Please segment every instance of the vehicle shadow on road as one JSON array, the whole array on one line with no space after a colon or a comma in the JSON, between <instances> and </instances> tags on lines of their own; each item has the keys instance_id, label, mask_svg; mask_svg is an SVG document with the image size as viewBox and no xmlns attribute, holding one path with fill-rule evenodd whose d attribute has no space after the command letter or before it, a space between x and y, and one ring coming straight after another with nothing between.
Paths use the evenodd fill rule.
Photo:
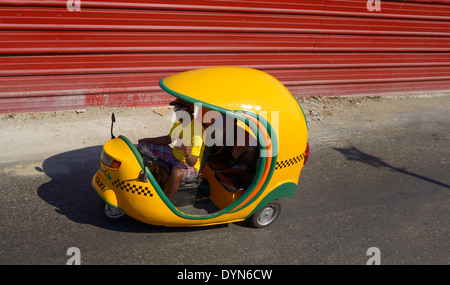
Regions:
<instances>
[{"instance_id":1,"label":"vehicle shadow on road","mask_svg":"<svg viewBox=\"0 0 450 285\"><path fill-rule=\"evenodd\" d=\"M368 164L377 168L385 168L420 179L450 189L450 185L446 184L424 176L408 171L402 168L395 167L388 164L379 158L363 152L354 147L350 147L346 148L332 148L344 155L347 160L352 161L356 161Z\"/></svg>"},{"instance_id":2,"label":"vehicle shadow on road","mask_svg":"<svg viewBox=\"0 0 450 285\"><path fill-rule=\"evenodd\" d=\"M100 154L102 150L102 146L94 146L86 148L65 152L45 159L40 170L44 172L52 180L44 184L40 185L37 191L39 197L54 207L56 212L77 223L91 224L99 226L101 221L95 215L96 204L98 200L98 197L93 190L91 184L92 178L98 167Z\"/></svg>"},{"instance_id":3,"label":"vehicle shadow on road","mask_svg":"<svg viewBox=\"0 0 450 285\"><path fill-rule=\"evenodd\" d=\"M167 232L194 231L204 229L206 227L196 228L170 228L148 225L128 217L114 223L108 223L101 218L99 212L99 205L100 199L93 189L91 182L94 175L99 167L99 160L102 149L102 146L94 146L66 152L47 158L42 165L42 169L35 169L45 173L52 180L39 186L37 192L38 196L43 200L54 207L57 213L65 216L70 220L77 223L86 224L90 224L97 227L118 231L127 232L141 232L148 233Z\"/></svg>"}]
</instances>

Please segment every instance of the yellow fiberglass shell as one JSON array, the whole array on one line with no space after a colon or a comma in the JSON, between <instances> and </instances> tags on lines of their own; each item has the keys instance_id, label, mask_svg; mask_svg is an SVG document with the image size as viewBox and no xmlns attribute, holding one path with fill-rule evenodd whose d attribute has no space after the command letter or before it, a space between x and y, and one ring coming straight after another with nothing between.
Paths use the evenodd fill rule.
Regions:
<instances>
[{"instance_id":1,"label":"yellow fiberglass shell","mask_svg":"<svg viewBox=\"0 0 450 285\"><path fill-rule=\"evenodd\" d=\"M149 170L145 168L148 179L146 183L138 179L139 173L143 168L142 160L137 150L131 142L124 136L120 136L105 143L102 150L114 159L121 162L119 169L112 169L104 165L100 160L100 168L94 176L92 182L93 187L101 198L107 203L124 211L128 216L145 223L154 225L175 226L192 226L209 225L244 220L241 218L236 218L239 214L228 214L224 213L212 219L205 217L198 217L182 213L168 200Z\"/></svg>"},{"instance_id":2,"label":"yellow fiberglass shell","mask_svg":"<svg viewBox=\"0 0 450 285\"><path fill-rule=\"evenodd\" d=\"M119 169L112 169L106 166L100 160L100 168L93 178L92 184L99 195L105 202L124 211L129 216L133 218L146 223L160 225L165 223L164 217L170 218L173 214L167 207L160 197L158 192L154 188L150 181L144 182L138 179L140 171L143 169L142 160L138 160L137 150L126 137L121 136L105 143L102 150L108 155L114 159L121 162Z\"/></svg>"},{"instance_id":3,"label":"yellow fiberglass shell","mask_svg":"<svg viewBox=\"0 0 450 285\"><path fill-rule=\"evenodd\" d=\"M266 138L270 147L266 146L265 150L270 156L265 159L266 168L261 171L255 180L260 179L253 184L255 191L242 197L226 210L230 212L240 212L244 215L250 215L266 204L279 197L291 197L296 191L300 173L304 163L307 140L307 126L304 114L298 102L282 83L272 76L264 72L255 69L240 67L225 67L211 67L184 72L161 79L160 86L171 95L202 106L215 111L230 114L255 126L261 138Z\"/></svg>"},{"instance_id":4,"label":"yellow fiberglass shell","mask_svg":"<svg viewBox=\"0 0 450 285\"><path fill-rule=\"evenodd\" d=\"M227 114L245 123L253 134L257 136L261 154L255 178L249 188L233 203L225 206L218 212L206 215L189 215L178 210L165 195L149 170L143 166L142 158L132 143L125 137L121 136L104 144L104 152L122 164L118 170L110 169L101 163L100 169L93 178L92 184L99 195L108 203L123 210L131 217L148 224L170 226L202 226L241 221L247 218L267 204L281 197L291 197L296 192L299 177L303 164L307 142L307 125L302 111L297 101L278 80L266 73L254 69L237 67L212 67L185 72L161 79L160 85L163 90L174 96L196 104L201 104L207 109ZM149 181L143 182L138 179L139 172L144 169Z\"/></svg>"}]
</instances>

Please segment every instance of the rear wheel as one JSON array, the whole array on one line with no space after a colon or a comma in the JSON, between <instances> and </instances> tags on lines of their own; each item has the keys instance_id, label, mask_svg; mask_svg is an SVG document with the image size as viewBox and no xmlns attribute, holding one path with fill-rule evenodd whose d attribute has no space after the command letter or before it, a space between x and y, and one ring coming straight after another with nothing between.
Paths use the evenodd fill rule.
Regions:
<instances>
[{"instance_id":1,"label":"rear wheel","mask_svg":"<svg viewBox=\"0 0 450 285\"><path fill-rule=\"evenodd\" d=\"M267 205L258 211L253 215L250 218L250 222L253 226L257 228L261 228L266 227L273 223L278 217L280 215L281 209L281 205L277 202L275 201Z\"/></svg>"},{"instance_id":2,"label":"rear wheel","mask_svg":"<svg viewBox=\"0 0 450 285\"><path fill-rule=\"evenodd\" d=\"M125 212L104 202L102 199L99 206L100 214L103 219L108 222L114 222L119 220L125 216Z\"/></svg>"}]
</instances>

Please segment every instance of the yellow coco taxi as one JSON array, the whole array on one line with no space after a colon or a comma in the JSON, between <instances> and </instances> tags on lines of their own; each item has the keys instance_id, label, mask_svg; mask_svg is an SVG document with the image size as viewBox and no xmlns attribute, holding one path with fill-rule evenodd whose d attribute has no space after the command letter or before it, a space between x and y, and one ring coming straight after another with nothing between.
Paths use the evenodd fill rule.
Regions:
<instances>
[{"instance_id":1,"label":"yellow coco taxi","mask_svg":"<svg viewBox=\"0 0 450 285\"><path fill-rule=\"evenodd\" d=\"M248 218L254 227L264 227L272 223L279 216L281 207L277 199L284 197L292 197L296 191L300 173L308 157L307 126L303 112L297 101L277 79L259 70L239 67L212 67L179 73L160 80L160 87L172 96L194 104L196 119L203 123L204 149L198 178L191 182L181 183L175 195L169 199L162 190L168 179L169 169L143 144L135 146L130 140L123 136L112 139L105 143L100 161L100 168L93 178L92 183L95 190L102 199L101 214L109 220L114 220L126 215L145 223L172 227L183 226L203 226L242 221Z\"/></svg>"}]
</instances>

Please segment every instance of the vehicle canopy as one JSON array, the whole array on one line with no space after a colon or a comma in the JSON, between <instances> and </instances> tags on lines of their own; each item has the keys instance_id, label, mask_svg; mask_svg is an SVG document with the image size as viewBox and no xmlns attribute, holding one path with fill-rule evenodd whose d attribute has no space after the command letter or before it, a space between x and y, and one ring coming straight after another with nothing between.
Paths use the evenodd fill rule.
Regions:
<instances>
[{"instance_id":1,"label":"vehicle canopy","mask_svg":"<svg viewBox=\"0 0 450 285\"><path fill-rule=\"evenodd\" d=\"M175 96L193 103L199 102L227 110L249 110L280 111L291 112L297 115L301 110L299 105L289 91L277 79L266 73L255 69L240 67L211 67L184 72L161 79L160 84L161 88L167 92Z\"/></svg>"},{"instance_id":2,"label":"vehicle canopy","mask_svg":"<svg viewBox=\"0 0 450 285\"><path fill-rule=\"evenodd\" d=\"M301 155L306 148L307 140L307 125L302 109L295 98L282 83L272 76L264 72L254 69L242 67L211 67L184 72L161 79L160 84L161 88L172 95L192 103L201 103L203 107L223 113L227 112L255 114L269 125L272 144L275 138L277 145L272 145L272 156L279 155L278 160L288 160Z\"/></svg>"}]
</instances>

